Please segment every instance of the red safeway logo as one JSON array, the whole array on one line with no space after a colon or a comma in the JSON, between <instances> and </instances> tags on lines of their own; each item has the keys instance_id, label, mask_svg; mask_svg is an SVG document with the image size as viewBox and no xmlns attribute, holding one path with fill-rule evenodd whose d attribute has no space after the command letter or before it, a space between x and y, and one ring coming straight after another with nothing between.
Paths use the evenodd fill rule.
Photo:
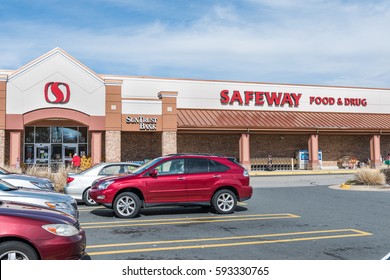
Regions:
<instances>
[{"instance_id":1,"label":"red safeway logo","mask_svg":"<svg viewBox=\"0 0 390 280\"><path fill-rule=\"evenodd\" d=\"M70 96L70 89L68 84L61 82L50 82L45 85L44 95L45 93L45 99L48 103L57 104L64 104L68 102L69 102Z\"/></svg>"}]
</instances>

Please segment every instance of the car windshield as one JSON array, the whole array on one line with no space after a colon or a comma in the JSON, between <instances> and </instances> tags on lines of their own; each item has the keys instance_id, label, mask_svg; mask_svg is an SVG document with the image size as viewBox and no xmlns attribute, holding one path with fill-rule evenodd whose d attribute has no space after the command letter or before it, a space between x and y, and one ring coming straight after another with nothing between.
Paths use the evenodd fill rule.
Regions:
<instances>
[{"instance_id":1,"label":"car windshield","mask_svg":"<svg viewBox=\"0 0 390 280\"><path fill-rule=\"evenodd\" d=\"M8 191L17 190L17 188L10 184L4 181L0 180L0 190L3 191Z\"/></svg>"},{"instance_id":2,"label":"car windshield","mask_svg":"<svg viewBox=\"0 0 390 280\"><path fill-rule=\"evenodd\" d=\"M95 165L77 174L83 174L88 173L93 170L98 169L100 169L103 164L104 163L100 163L100 164Z\"/></svg>"},{"instance_id":3,"label":"car windshield","mask_svg":"<svg viewBox=\"0 0 390 280\"><path fill-rule=\"evenodd\" d=\"M11 174L11 173L4 169L0 167L0 175L6 175Z\"/></svg>"},{"instance_id":4,"label":"car windshield","mask_svg":"<svg viewBox=\"0 0 390 280\"><path fill-rule=\"evenodd\" d=\"M131 174L139 175L140 174L150 167L154 165L163 159L162 157L158 157L160 158L156 158L146 163L133 171L132 172Z\"/></svg>"}]
</instances>

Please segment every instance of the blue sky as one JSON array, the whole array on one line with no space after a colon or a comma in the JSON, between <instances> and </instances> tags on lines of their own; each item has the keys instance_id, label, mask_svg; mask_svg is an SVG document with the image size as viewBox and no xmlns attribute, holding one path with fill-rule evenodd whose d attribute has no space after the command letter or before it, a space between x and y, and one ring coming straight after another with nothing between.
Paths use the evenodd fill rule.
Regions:
<instances>
[{"instance_id":1,"label":"blue sky","mask_svg":"<svg viewBox=\"0 0 390 280\"><path fill-rule=\"evenodd\" d=\"M384 0L373 1L365 0L210 0L176 1L139 0L1 0L0 5L0 70L14 70L56 47L60 47L98 74L114 74L132 76L149 76L200 79L304 84L337 85L390 88L390 1Z\"/></svg>"}]
</instances>

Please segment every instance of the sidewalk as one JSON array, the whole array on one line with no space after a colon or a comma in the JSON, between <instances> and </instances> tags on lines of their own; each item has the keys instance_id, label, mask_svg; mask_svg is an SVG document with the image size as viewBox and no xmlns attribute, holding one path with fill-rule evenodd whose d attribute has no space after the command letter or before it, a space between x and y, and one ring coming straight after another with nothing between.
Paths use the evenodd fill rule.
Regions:
<instances>
[{"instance_id":1,"label":"sidewalk","mask_svg":"<svg viewBox=\"0 0 390 280\"><path fill-rule=\"evenodd\" d=\"M250 176L280 176L289 175L287 176L296 175L317 175L338 174L353 174L359 170L360 169L331 169L329 170L291 170L269 171L251 171L249 172Z\"/></svg>"}]
</instances>

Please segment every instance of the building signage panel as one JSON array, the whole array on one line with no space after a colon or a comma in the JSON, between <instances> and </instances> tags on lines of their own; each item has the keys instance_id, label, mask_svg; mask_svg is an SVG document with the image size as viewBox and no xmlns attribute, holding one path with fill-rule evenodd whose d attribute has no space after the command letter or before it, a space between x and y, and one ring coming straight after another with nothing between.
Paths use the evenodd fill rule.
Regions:
<instances>
[{"instance_id":1,"label":"building signage panel","mask_svg":"<svg viewBox=\"0 0 390 280\"><path fill-rule=\"evenodd\" d=\"M45 85L44 91L44 95L46 102L53 104L64 104L69 102L70 96L70 88L68 84L67 83L59 82L50 82Z\"/></svg>"},{"instance_id":2,"label":"building signage panel","mask_svg":"<svg viewBox=\"0 0 390 280\"><path fill-rule=\"evenodd\" d=\"M104 80L59 49L55 49L39 59L32 62L23 67L9 76L6 87L6 100L7 114L21 115L30 112L42 109L53 108L57 108L74 110L90 116L105 116L106 112L105 107L106 103L106 99ZM93 106L90 105L93 99Z\"/></svg>"},{"instance_id":3,"label":"building signage panel","mask_svg":"<svg viewBox=\"0 0 390 280\"><path fill-rule=\"evenodd\" d=\"M220 93L220 103L223 105L243 105L250 106L248 105L275 107L292 107L299 108L301 98L307 99L307 96L305 96L301 93L275 92L259 91L245 91L241 92L238 90L228 91L230 90L222 90ZM358 106L366 107L368 104L366 98L336 97L328 97L314 96L308 95L309 102L305 101L310 105L327 106Z\"/></svg>"},{"instance_id":4,"label":"building signage panel","mask_svg":"<svg viewBox=\"0 0 390 280\"><path fill-rule=\"evenodd\" d=\"M276 84L220 81L191 80L147 78L130 78L123 79L123 98L154 98L159 91L169 90L178 92L177 99L177 108L186 109L231 110L255 110L309 112L321 112L362 113L388 114L390 110L390 89L329 86ZM122 113L143 114L129 110Z\"/></svg>"},{"instance_id":5,"label":"building signage panel","mask_svg":"<svg viewBox=\"0 0 390 280\"><path fill-rule=\"evenodd\" d=\"M159 116L145 115L126 115L128 116L123 116L122 129L122 130L127 131L136 131L147 132L162 131L162 125Z\"/></svg>"}]
</instances>

